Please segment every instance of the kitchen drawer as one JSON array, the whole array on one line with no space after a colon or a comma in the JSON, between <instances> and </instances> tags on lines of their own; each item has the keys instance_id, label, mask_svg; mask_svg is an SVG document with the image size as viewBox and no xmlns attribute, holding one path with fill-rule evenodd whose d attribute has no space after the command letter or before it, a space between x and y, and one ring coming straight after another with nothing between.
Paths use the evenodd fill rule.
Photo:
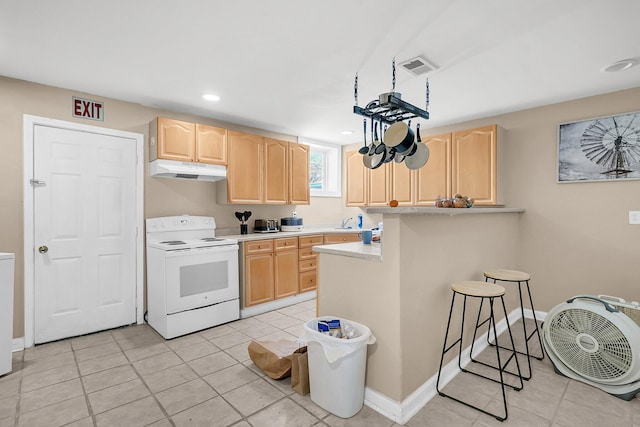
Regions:
<instances>
[{"instance_id":1,"label":"kitchen drawer","mask_svg":"<svg viewBox=\"0 0 640 427\"><path fill-rule=\"evenodd\" d=\"M263 240L249 241L244 243L244 251L245 255L252 254L264 253L268 253L273 252L273 239Z\"/></svg>"},{"instance_id":2,"label":"kitchen drawer","mask_svg":"<svg viewBox=\"0 0 640 427\"><path fill-rule=\"evenodd\" d=\"M313 259L317 259L318 257L318 253L313 251L311 247L306 247L308 248L300 248L299 251L299 260Z\"/></svg>"},{"instance_id":3,"label":"kitchen drawer","mask_svg":"<svg viewBox=\"0 0 640 427\"><path fill-rule=\"evenodd\" d=\"M302 248L311 247L315 245L322 245L323 243L323 235L306 235L308 236L303 236L299 237L299 247Z\"/></svg>"},{"instance_id":4,"label":"kitchen drawer","mask_svg":"<svg viewBox=\"0 0 640 427\"><path fill-rule=\"evenodd\" d=\"M292 249L297 249L298 247L298 237L293 237L291 238L284 238L276 239L274 240L275 246L275 250L278 251Z\"/></svg>"},{"instance_id":5,"label":"kitchen drawer","mask_svg":"<svg viewBox=\"0 0 640 427\"><path fill-rule=\"evenodd\" d=\"M317 283L317 270L311 270L313 271L301 272L299 276L299 284L301 293L311 291L316 289Z\"/></svg>"},{"instance_id":6,"label":"kitchen drawer","mask_svg":"<svg viewBox=\"0 0 640 427\"><path fill-rule=\"evenodd\" d=\"M308 259L306 260L300 260L299 263L299 271L301 272L315 270L317 269L318 261L317 259Z\"/></svg>"},{"instance_id":7,"label":"kitchen drawer","mask_svg":"<svg viewBox=\"0 0 640 427\"><path fill-rule=\"evenodd\" d=\"M324 244L332 244L350 242L356 242L361 240L359 233L338 233L334 234L324 234Z\"/></svg>"}]
</instances>

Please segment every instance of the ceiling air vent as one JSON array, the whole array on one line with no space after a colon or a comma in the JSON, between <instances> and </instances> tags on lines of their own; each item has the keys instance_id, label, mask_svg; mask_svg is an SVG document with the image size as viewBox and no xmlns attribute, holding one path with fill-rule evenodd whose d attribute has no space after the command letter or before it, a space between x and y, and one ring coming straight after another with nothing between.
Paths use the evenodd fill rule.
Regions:
<instances>
[{"instance_id":1,"label":"ceiling air vent","mask_svg":"<svg viewBox=\"0 0 640 427\"><path fill-rule=\"evenodd\" d=\"M420 56L415 58L405 61L399 64L403 69L416 76L431 72L437 69L436 67L428 62L427 60Z\"/></svg>"}]
</instances>

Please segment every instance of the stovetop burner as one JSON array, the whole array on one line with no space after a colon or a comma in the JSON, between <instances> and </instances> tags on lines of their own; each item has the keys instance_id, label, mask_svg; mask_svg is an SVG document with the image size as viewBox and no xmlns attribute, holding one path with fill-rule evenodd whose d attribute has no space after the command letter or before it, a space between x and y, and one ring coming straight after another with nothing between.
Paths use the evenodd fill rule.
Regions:
<instances>
[{"instance_id":1,"label":"stovetop burner","mask_svg":"<svg viewBox=\"0 0 640 427\"><path fill-rule=\"evenodd\" d=\"M213 237L208 237L206 238L199 239L202 241L209 242L218 241L222 241L226 239L217 238Z\"/></svg>"},{"instance_id":2,"label":"stovetop burner","mask_svg":"<svg viewBox=\"0 0 640 427\"><path fill-rule=\"evenodd\" d=\"M181 240L172 240L170 241L164 241L160 242L160 244L173 245L183 245L187 243Z\"/></svg>"}]
</instances>

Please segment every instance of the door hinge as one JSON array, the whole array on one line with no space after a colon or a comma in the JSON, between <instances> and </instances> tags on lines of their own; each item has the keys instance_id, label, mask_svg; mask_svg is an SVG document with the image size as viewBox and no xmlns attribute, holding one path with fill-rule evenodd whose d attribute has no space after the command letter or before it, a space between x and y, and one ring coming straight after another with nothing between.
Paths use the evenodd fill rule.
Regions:
<instances>
[{"instance_id":1,"label":"door hinge","mask_svg":"<svg viewBox=\"0 0 640 427\"><path fill-rule=\"evenodd\" d=\"M33 187L42 187L46 186L46 182L41 180L35 179L30 179L30 185Z\"/></svg>"}]
</instances>

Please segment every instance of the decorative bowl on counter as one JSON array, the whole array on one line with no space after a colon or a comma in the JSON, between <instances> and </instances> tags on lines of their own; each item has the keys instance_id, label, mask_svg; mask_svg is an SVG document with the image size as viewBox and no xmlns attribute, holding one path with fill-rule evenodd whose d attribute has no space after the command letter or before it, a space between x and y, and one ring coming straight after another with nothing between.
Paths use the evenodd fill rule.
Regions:
<instances>
[{"instance_id":1,"label":"decorative bowl on counter","mask_svg":"<svg viewBox=\"0 0 640 427\"><path fill-rule=\"evenodd\" d=\"M446 198L440 198L436 199L435 206L441 208L468 208L472 207L474 203L474 199L459 194L455 194L453 198L450 199Z\"/></svg>"}]
</instances>

